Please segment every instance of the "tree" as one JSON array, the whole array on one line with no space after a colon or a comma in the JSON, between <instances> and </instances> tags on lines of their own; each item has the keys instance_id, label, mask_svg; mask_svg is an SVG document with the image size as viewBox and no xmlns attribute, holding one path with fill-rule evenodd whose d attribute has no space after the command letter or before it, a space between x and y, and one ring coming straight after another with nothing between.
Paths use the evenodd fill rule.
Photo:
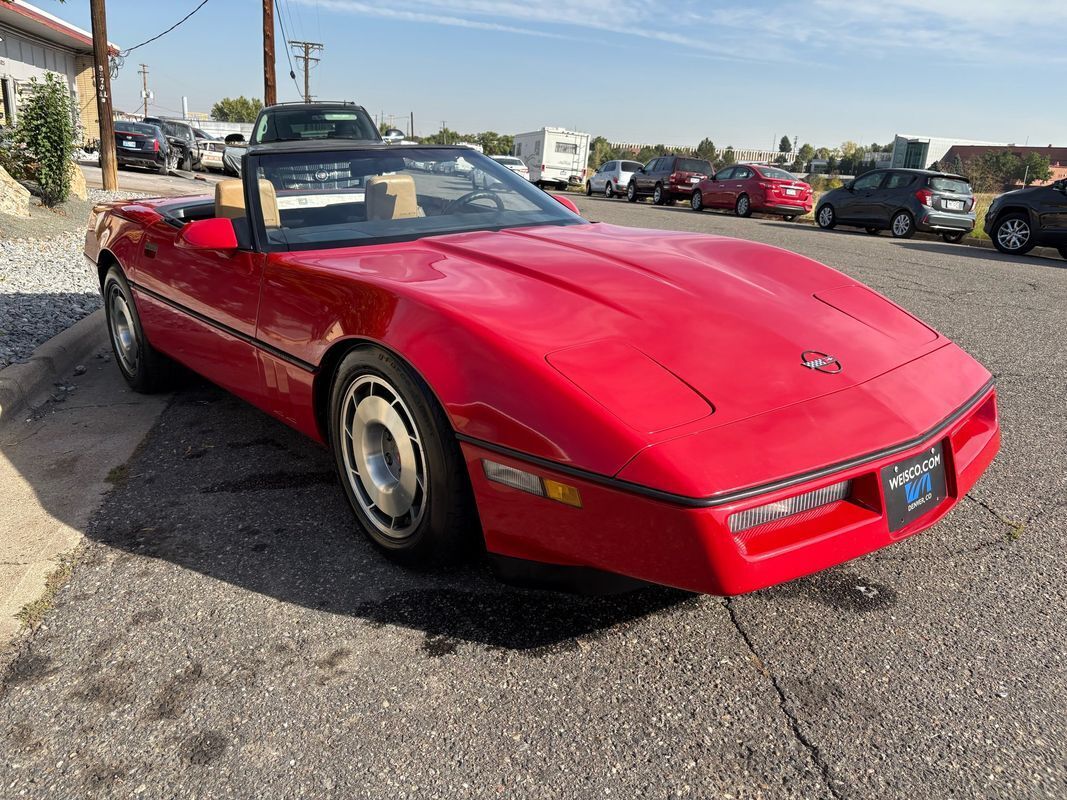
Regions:
<instances>
[{"instance_id":1,"label":"tree","mask_svg":"<svg viewBox=\"0 0 1067 800\"><path fill-rule=\"evenodd\" d=\"M831 157L831 152L829 148L824 147L820 147L814 151L815 157L822 160L827 160Z\"/></svg>"},{"instance_id":2,"label":"tree","mask_svg":"<svg viewBox=\"0 0 1067 800\"><path fill-rule=\"evenodd\" d=\"M37 184L39 194L46 206L54 206L65 201L69 195L75 138L74 120L76 112L68 87L55 73L46 72L42 82L33 78L20 89L21 100L14 134L16 158L20 165L19 173Z\"/></svg>"},{"instance_id":3,"label":"tree","mask_svg":"<svg viewBox=\"0 0 1067 800\"><path fill-rule=\"evenodd\" d=\"M778 165L783 167L787 165L788 160L786 152L781 152L775 157L774 163Z\"/></svg>"},{"instance_id":4,"label":"tree","mask_svg":"<svg viewBox=\"0 0 1067 800\"><path fill-rule=\"evenodd\" d=\"M797 152L796 158L791 166L791 171L799 173L809 170L810 163L815 156L815 151L812 145L804 143Z\"/></svg>"},{"instance_id":5,"label":"tree","mask_svg":"<svg viewBox=\"0 0 1067 800\"><path fill-rule=\"evenodd\" d=\"M697 157L712 162L716 161L717 156L717 150L713 142L710 138L703 138L698 145L695 152Z\"/></svg>"},{"instance_id":6,"label":"tree","mask_svg":"<svg viewBox=\"0 0 1067 800\"><path fill-rule=\"evenodd\" d=\"M1021 173L1017 173L1016 178L1025 185L1035 181L1041 182L1049 180L1052 174L1050 161L1047 157L1035 152L1031 152L1024 157L1021 161Z\"/></svg>"},{"instance_id":7,"label":"tree","mask_svg":"<svg viewBox=\"0 0 1067 800\"><path fill-rule=\"evenodd\" d=\"M608 161L619 158L623 155L618 150L612 147L605 137L601 136L597 136L592 139L590 145L589 154L588 167L595 170L602 164Z\"/></svg>"},{"instance_id":8,"label":"tree","mask_svg":"<svg viewBox=\"0 0 1067 800\"><path fill-rule=\"evenodd\" d=\"M856 143L850 140L846 140L839 146L838 150L841 156L846 157L850 157L855 155L857 151L861 149Z\"/></svg>"},{"instance_id":9,"label":"tree","mask_svg":"<svg viewBox=\"0 0 1067 800\"><path fill-rule=\"evenodd\" d=\"M723 161L724 165L733 165L736 161L735 153L732 145L728 145L723 155Z\"/></svg>"},{"instance_id":10,"label":"tree","mask_svg":"<svg viewBox=\"0 0 1067 800\"><path fill-rule=\"evenodd\" d=\"M249 98L242 95L234 98L226 97L215 103L211 110L211 116L215 121L228 122L252 123L262 108L262 102L257 98Z\"/></svg>"},{"instance_id":11,"label":"tree","mask_svg":"<svg viewBox=\"0 0 1067 800\"><path fill-rule=\"evenodd\" d=\"M778 148L779 152L783 153L787 153L792 152L793 148L793 144L790 140L788 136L783 136L780 141Z\"/></svg>"},{"instance_id":12,"label":"tree","mask_svg":"<svg viewBox=\"0 0 1067 800\"><path fill-rule=\"evenodd\" d=\"M468 138L470 140L475 141L483 148L483 152L487 155L506 155L510 153L511 148L513 141L513 137L499 134L494 131L486 131Z\"/></svg>"}]
</instances>

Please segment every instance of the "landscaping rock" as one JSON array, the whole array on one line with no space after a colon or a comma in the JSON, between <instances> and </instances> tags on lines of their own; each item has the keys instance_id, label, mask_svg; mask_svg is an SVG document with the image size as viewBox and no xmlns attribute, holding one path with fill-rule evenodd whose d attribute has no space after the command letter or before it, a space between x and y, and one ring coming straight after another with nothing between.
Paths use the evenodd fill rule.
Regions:
<instances>
[{"instance_id":1,"label":"landscaping rock","mask_svg":"<svg viewBox=\"0 0 1067 800\"><path fill-rule=\"evenodd\" d=\"M71 177L70 184L70 196L83 200L87 200L88 192L84 174L76 162L70 161L70 168Z\"/></svg>"},{"instance_id":2,"label":"landscaping rock","mask_svg":"<svg viewBox=\"0 0 1067 800\"><path fill-rule=\"evenodd\" d=\"M29 216L29 210L30 192L10 176L3 167L0 167L0 213L7 214L13 216L25 217Z\"/></svg>"}]
</instances>

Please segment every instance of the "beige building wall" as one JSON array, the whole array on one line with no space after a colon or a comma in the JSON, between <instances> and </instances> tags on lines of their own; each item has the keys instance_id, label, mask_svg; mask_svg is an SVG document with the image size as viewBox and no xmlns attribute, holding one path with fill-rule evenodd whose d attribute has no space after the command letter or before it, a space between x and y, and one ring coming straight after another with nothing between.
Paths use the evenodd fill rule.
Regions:
<instances>
[{"instance_id":1,"label":"beige building wall","mask_svg":"<svg viewBox=\"0 0 1067 800\"><path fill-rule=\"evenodd\" d=\"M81 130L81 139L83 143L99 140L100 135L99 120L96 99L94 75L94 63L91 55L80 55L75 58L75 101L77 105L78 119Z\"/></svg>"}]
</instances>

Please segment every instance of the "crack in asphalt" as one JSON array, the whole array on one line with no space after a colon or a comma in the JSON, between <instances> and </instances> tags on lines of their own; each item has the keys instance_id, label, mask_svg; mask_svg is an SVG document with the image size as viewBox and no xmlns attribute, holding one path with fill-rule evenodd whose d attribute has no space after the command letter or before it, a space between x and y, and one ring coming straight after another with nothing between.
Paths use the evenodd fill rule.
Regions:
<instances>
[{"instance_id":1,"label":"crack in asphalt","mask_svg":"<svg viewBox=\"0 0 1067 800\"><path fill-rule=\"evenodd\" d=\"M1028 522L1019 523L1011 520L1001 514L985 502L969 493L966 493L965 497L985 509L999 521L1010 529L1008 534L1011 539L1016 539L1021 535Z\"/></svg>"},{"instance_id":2,"label":"crack in asphalt","mask_svg":"<svg viewBox=\"0 0 1067 800\"><path fill-rule=\"evenodd\" d=\"M845 800L845 796L835 787L830 765L823 756L819 747L803 732L799 720L789 707L789 699L779 680L768 668L766 662L760 655L752 639L740 621L733 603L733 598L726 597L724 604L731 621L758 665L761 672L770 682L778 696L779 706L788 721L789 726L795 738L808 752L812 761L819 771L828 790L835 800Z\"/></svg>"}]
</instances>

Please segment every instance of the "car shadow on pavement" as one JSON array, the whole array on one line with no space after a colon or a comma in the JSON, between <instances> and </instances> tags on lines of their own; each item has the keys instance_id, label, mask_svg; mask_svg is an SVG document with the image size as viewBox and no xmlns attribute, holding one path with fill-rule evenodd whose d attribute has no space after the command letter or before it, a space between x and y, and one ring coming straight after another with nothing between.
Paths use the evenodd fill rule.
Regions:
<instances>
[{"instance_id":1,"label":"car shadow on pavement","mask_svg":"<svg viewBox=\"0 0 1067 800\"><path fill-rule=\"evenodd\" d=\"M331 452L232 396L192 376L182 376L180 388L132 461L108 477L113 487L85 530L87 538L109 549L90 549L85 569L103 568L114 574L102 579L132 589L122 576L143 584L146 572L157 573L141 591L151 595L151 586L176 587L205 584L186 573L174 572L159 561L314 612L359 617L374 626L397 626L425 632L424 649L433 654L446 654L465 641L489 647L533 653L576 647L579 637L591 637L695 599L693 594L652 586L621 595L591 597L510 587L495 580L484 558L474 554L463 565L420 572L400 567L389 560L360 532L335 475ZM227 593L209 580L206 585L224 604Z\"/></svg>"}]
</instances>

